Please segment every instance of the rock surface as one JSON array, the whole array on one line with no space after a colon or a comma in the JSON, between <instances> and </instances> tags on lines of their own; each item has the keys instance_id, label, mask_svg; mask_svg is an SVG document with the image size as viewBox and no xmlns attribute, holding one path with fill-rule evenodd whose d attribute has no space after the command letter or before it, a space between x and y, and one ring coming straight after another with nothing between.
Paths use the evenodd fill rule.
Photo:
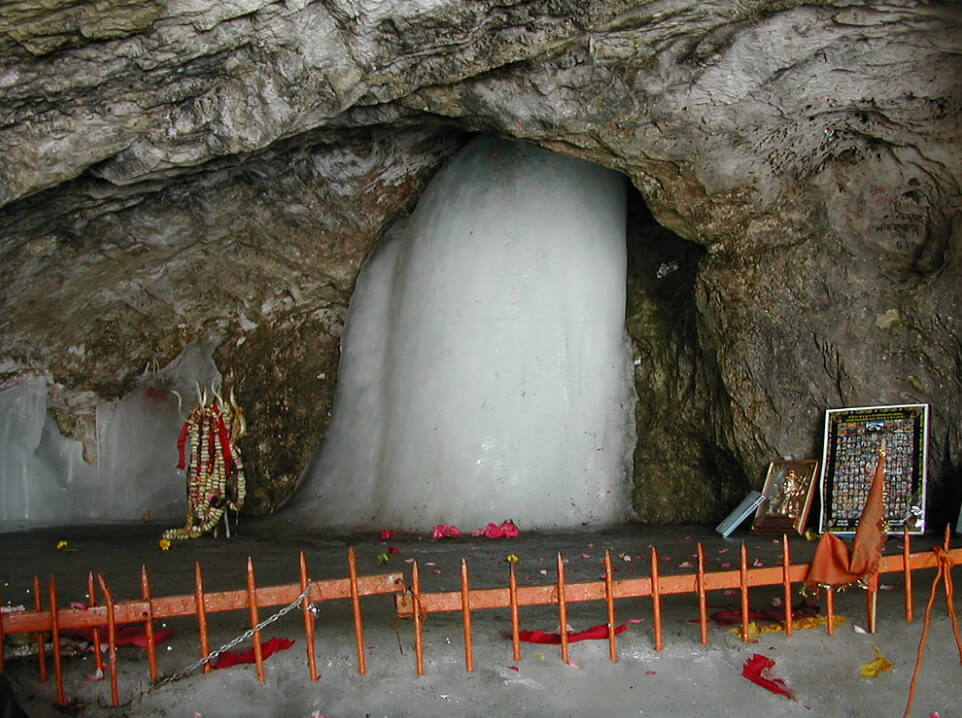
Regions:
<instances>
[{"instance_id":1,"label":"rock surface","mask_svg":"<svg viewBox=\"0 0 962 718\"><path fill-rule=\"evenodd\" d=\"M337 338L357 268L393 217L410 208L427 177L475 131L497 132L624 171L640 194L632 228L629 326L640 360L635 505L644 521L710 520L725 512L776 456L818 454L825 407L929 401L934 409L930 464L934 521L944 520L957 504L962 484L962 306L957 288L962 248L962 84L962 9L952 4L764 1L750 2L531 0L287 1L21 0L5 7L0 24L0 255L5 272L0 367L9 383L28 371L48 373L62 389L61 430L78 433L93 400L117 397L150 362L166 363L198 335L220 335L219 367L235 376L254 429L244 449L253 468L257 510L270 510L283 497L322 437L336 374ZM660 226L644 230L642 200ZM673 260L680 268L658 280L653 274Z\"/></svg>"}]
</instances>

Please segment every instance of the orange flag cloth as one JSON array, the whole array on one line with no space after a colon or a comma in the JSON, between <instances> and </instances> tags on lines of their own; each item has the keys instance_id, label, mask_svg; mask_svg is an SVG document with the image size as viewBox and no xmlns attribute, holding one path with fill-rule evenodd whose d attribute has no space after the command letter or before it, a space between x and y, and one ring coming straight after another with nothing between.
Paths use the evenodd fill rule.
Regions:
<instances>
[{"instance_id":1,"label":"orange flag cloth","mask_svg":"<svg viewBox=\"0 0 962 718\"><path fill-rule=\"evenodd\" d=\"M887 536L884 505L885 463L886 452L884 446L880 451L869 493L858 524L852 549L836 535L826 532L820 539L806 579L806 585L811 591L820 586L839 587L859 583L865 584L877 574L879 563Z\"/></svg>"}]
</instances>

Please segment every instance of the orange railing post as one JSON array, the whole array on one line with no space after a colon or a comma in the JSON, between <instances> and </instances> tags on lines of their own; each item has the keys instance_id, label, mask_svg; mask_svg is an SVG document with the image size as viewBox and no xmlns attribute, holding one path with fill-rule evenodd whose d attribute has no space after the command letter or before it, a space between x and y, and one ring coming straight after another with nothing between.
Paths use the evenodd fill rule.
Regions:
<instances>
[{"instance_id":1,"label":"orange railing post","mask_svg":"<svg viewBox=\"0 0 962 718\"><path fill-rule=\"evenodd\" d=\"M113 706L119 706L119 696L117 668L117 655L115 605L112 594L107 586L103 575L99 573L97 577L104 595L107 611L108 633L108 654L111 688L111 698Z\"/></svg>"},{"instance_id":2,"label":"orange railing post","mask_svg":"<svg viewBox=\"0 0 962 718\"><path fill-rule=\"evenodd\" d=\"M47 672L45 648L45 635L43 631L37 632L36 639L37 644L40 679L44 683L47 679ZM34 576L33 583L33 589L35 601L35 609L38 613L42 612L42 592L39 577ZM102 668L102 658L98 663L98 668Z\"/></svg>"},{"instance_id":3,"label":"orange railing post","mask_svg":"<svg viewBox=\"0 0 962 718\"><path fill-rule=\"evenodd\" d=\"M207 613L205 593L201 566L199 562L195 562L195 597L196 611L200 639L201 655L203 659L210 655L210 647L207 618ZM204 662L203 669L203 673L211 673L212 667L209 662Z\"/></svg>"},{"instance_id":4,"label":"orange railing post","mask_svg":"<svg viewBox=\"0 0 962 718\"><path fill-rule=\"evenodd\" d=\"M791 567L790 548L787 534L782 533L782 569L783 591L784 619L786 635L790 637L794 635L792 597Z\"/></svg>"},{"instance_id":5,"label":"orange railing post","mask_svg":"<svg viewBox=\"0 0 962 718\"><path fill-rule=\"evenodd\" d=\"M424 675L423 635L423 622L424 618L422 614L423 609L421 598L419 564L415 561L412 566L412 582L411 589L413 604L413 614L416 662L417 675L421 676Z\"/></svg>"},{"instance_id":6,"label":"orange railing post","mask_svg":"<svg viewBox=\"0 0 962 718\"><path fill-rule=\"evenodd\" d=\"M251 628L253 629L252 642L258 680L262 683L265 682L262 648L260 638L260 633L257 627L260 623L256 589L256 581L253 560L249 555L246 568L247 588Z\"/></svg>"},{"instance_id":7,"label":"orange railing post","mask_svg":"<svg viewBox=\"0 0 962 718\"><path fill-rule=\"evenodd\" d=\"M513 660L518 661L521 659L520 643L520 612L518 602L518 589L515 565L513 562L509 564L509 595L513 656Z\"/></svg>"},{"instance_id":8,"label":"orange railing post","mask_svg":"<svg viewBox=\"0 0 962 718\"><path fill-rule=\"evenodd\" d=\"M663 647L661 603L660 575L658 563L658 554L655 547L651 545L650 552L650 594L652 599L655 649L657 651L661 651Z\"/></svg>"},{"instance_id":9,"label":"orange railing post","mask_svg":"<svg viewBox=\"0 0 962 718\"><path fill-rule=\"evenodd\" d=\"M141 572L141 595L146 607L144 624L147 641L147 645L149 669L150 676L152 681L158 680L158 673L156 651L156 643L154 629L154 619L153 612L152 595L148 572L146 565L142 565Z\"/></svg>"},{"instance_id":10,"label":"orange railing post","mask_svg":"<svg viewBox=\"0 0 962 718\"><path fill-rule=\"evenodd\" d=\"M605 597L607 613L607 623L609 646L609 657L612 662L618 662L618 657L616 644L615 623L615 616L613 572L610 553L607 549L604 554L605 582Z\"/></svg>"},{"instance_id":11,"label":"orange railing post","mask_svg":"<svg viewBox=\"0 0 962 718\"><path fill-rule=\"evenodd\" d=\"M906 526L903 531L903 551L902 555L903 565L905 617L906 622L912 622L914 618L913 613L913 593L911 563L911 537Z\"/></svg>"},{"instance_id":12,"label":"orange railing post","mask_svg":"<svg viewBox=\"0 0 962 718\"><path fill-rule=\"evenodd\" d=\"M708 625L707 602L707 594L705 586L705 573L704 569L705 559L702 543L698 541L697 548L697 562L696 585L699 607L700 638L703 645L708 645Z\"/></svg>"},{"instance_id":13,"label":"orange railing post","mask_svg":"<svg viewBox=\"0 0 962 718\"><path fill-rule=\"evenodd\" d=\"M749 633L749 619L750 615L749 606L749 602L747 556L747 548L743 541L740 550L739 575L739 581L741 608L741 634L743 642L747 642L750 640Z\"/></svg>"},{"instance_id":14,"label":"orange railing post","mask_svg":"<svg viewBox=\"0 0 962 718\"><path fill-rule=\"evenodd\" d=\"M472 638L470 587L468 568L465 558L461 561L461 595L465 660L465 667L467 672L473 672L474 668Z\"/></svg>"},{"instance_id":15,"label":"orange railing post","mask_svg":"<svg viewBox=\"0 0 962 718\"><path fill-rule=\"evenodd\" d=\"M307 656L311 681L317 681L319 677L316 668L314 616L311 609L312 603L309 592L304 601L302 607L305 629ZM302 594L308 590L308 572L305 554L301 551L299 557L300 586Z\"/></svg>"},{"instance_id":16,"label":"orange railing post","mask_svg":"<svg viewBox=\"0 0 962 718\"><path fill-rule=\"evenodd\" d=\"M561 649L562 660L566 663L570 663L569 656L568 630L565 573L564 559L560 551L557 555L557 599L559 616Z\"/></svg>"},{"instance_id":17,"label":"orange railing post","mask_svg":"<svg viewBox=\"0 0 962 718\"><path fill-rule=\"evenodd\" d=\"M358 580L356 554L353 547L348 548L348 560L350 589L356 646L358 657L358 668L359 674L363 675L367 672L363 630L363 621Z\"/></svg>"},{"instance_id":18,"label":"orange railing post","mask_svg":"<svg viewBox=\"0 0 962 718\"><path fill-rule=\"evenodd\" d=\"M58 705L65 705L66 701L63 684L62 661L59 642L59 636L60 632L56 584L56 580L53 574L49 574L49 583L50 624L51 628L52 646L54 657L54 665L57 688L57 701Z\"/></svg>"}]
</instances>

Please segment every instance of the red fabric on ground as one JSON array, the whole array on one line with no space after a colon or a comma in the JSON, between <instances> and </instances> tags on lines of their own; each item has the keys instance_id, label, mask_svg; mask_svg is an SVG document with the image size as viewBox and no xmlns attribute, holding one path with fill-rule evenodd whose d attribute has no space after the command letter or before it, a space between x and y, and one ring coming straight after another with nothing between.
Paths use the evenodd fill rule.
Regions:
<instances>
[{"instance_id":1,"label":"red fabric on ground","mask_svg":"<svg viewBox=\"0 0 962 718\"><path fill-rule=\"evenodd\" d=\"M561 644L561 633L549 633L538 630L532 631L519 631L519 639L526 642L556 645ZM568 642L572 643L587 640L608 639L608 629L606 624L601 624L579 632L568 632ZM627 630L627 625L623 624L615 627L615 634L617 635ZM509 639L511 634L506 634Z\"/></svg>"},{"instance_id":2,"label":"red fabric on ground","mask_svg":"<svg viewBox=\"0 0 962 718\"><path fill-rule=\"evenodd\" d=\"M236 665L251 664L255 663L253 647L250 651L239 653L235 653L230 651L226 651L217 658L215 669L227 668ZM287 639L275 637L261 644L262 659L266 660L269 656L278 651L287 649L294 645L294 641Z\"/></svg>"},{"instance_id":3,"label":"red fabric on ground","mask_svg":"<svg viewBox=\"0 0 962 718\"><path fill-rule=\"evenodd\" d=\"M783 679L773 678L768 675L771 669L775 664L774 660L761 654L755 653L745 664L742 671L742 675L753 682L766 688L771 691L795 700L795 695L785 686Z\"/></svg>"}]
</instances>

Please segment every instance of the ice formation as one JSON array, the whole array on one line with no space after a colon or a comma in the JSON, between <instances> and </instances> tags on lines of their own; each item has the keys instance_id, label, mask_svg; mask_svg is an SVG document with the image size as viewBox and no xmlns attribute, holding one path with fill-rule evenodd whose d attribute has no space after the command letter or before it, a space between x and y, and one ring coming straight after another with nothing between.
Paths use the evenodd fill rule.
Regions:
<instances>
[{"instance_id":1,"label":"ice formation","mask_svg":"<svg viewBox=\"0 0 962 718\"><path fill-rule=\"evenodd\" d=\"M221 381L212 357L213 342L202 340L189 345L176 360L160 371L145 373L137 387L118 402L101 402L96 409L96 464L90 465L83 460L81 442L63 437L48 410L48 382L45 376L32 376L0 394L0 532L41 526L136 521L149 512L150 519L181 520L185 510L185 476L176 466L178 460L177 439L184 417L196 401L195 381L204 387ZM174 390L184 398L180 414Z\"/></svg>"},{"instance_id":2,"label":"ice formation","mask_svg":"<svg viewBox=\"0 0 962 718\"><path fill-rule=\"evenodd\" d=\"M329 527L425 529L442 522L472 529L511 517L526 529L618 522L627 517L628 476L634 443L632 366L624 328L626 275L626 185L621 174L529 145L479 137L432 180L413 215L394 227L361 271L351 303L344 337L334 417L319 457L305 475L285 514L295 523Z\"/></svg>"}]
</instances>

